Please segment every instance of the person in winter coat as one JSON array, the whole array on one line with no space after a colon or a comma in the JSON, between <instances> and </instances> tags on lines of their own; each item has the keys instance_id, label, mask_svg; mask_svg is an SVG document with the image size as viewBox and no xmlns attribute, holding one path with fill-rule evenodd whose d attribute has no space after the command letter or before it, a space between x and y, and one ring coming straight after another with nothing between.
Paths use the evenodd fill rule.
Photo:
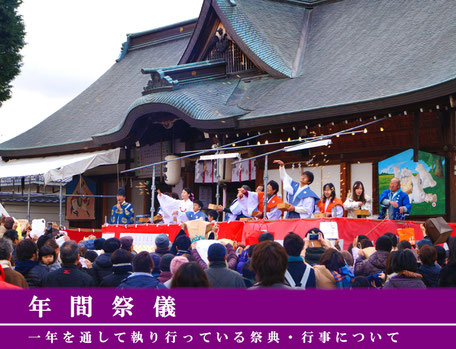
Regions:
<instances>
[{"instance_id":1,"label":"person in winter coat","mask_svg":"<svg viewBox=\"0 0 456 349\"><path fill-rule=\"evenodd\" d=\"M324 234L320 229L316 228L312 228L306 233L304 241L305 242L303 250L301 254L304 258L306 263L310 264L312 266L318 264L323 254L327 248L331 247L329 243L324 239ZM311 247L309 239L309 234L315 234L319 235L318 241L320 242L319 247Z\"/></svg>"},{"instance_id":2,"label":"person in winter coat","mask_svg":"<svg viewBox=\"0 0 456 349\"><path fill-rule=\"evenodd\" d=\"M111 274L104 277L100 284L100 287L112 287L114 288L119 286L121 282L131 275L132 271L132 254L128 251L124 249L117 249L111 254L112 272Z\"/></svg>"},{"instance_id":3,"label":"person in winter coat","mask_svg":"<svg viewBox=\"0 0 456 349\"><path fill-rule=\"evenodd\" d=\"M300 255L304 245L304 240L298 235L292 232L288 233L283 240L283 245L288 255L288 266L285 277L289 285L294 288L300 288L304 289L316 287L315 273L312 267L304 262L303 258Z\"/></svg>"},{"instance_id":4,"label":"person in winter coat","mask_svg":"<svg viewBox=\"0 0 456 349\"><path fill-rule=\"evenodd\" d=\"M165 287L170 288L171 286L173 276L182 264L189 263L189 261L186 257L182 256L176 256L171 260L170 267L171 278L169 279L164 283Z\"/></svg>"},{"instance_id":5,"label":"person in winter coat","mask_svg":"<svg viewBox=\"0 0 456 349\"><path fill-rule=\"evenodd\" d=\"M440 287L456 287L456 238L452 237L449 237L447 243L449 250L449 255L447 263L442 269L440 273L438 285Z\"/></svg>"},{"instance_id":6,"label":"person in winter coat","mask_svg":"<svg viewBox=\"0 0 456 349\"><path fill-rule=\"evenodd\" d=\"M172 254L168 253L164 255L163 255L160 262L160 274L157 279L158 279L160 283L166 284L164 283L171 279L172 275L170 268L171 262L175 256Z\"/></svg>"},{"instance_id":7,"label":"person in winter coat","mask_svg":"<svg viewBox=\"0 0 456 349\"><path fill-rule=\"evenodd\" d=\"M392 247L392 243L391 239L387 236L383 235L378 238L375 244L376 251L367 259L365 259L362 250L358 251L358 257L355 264L354 269L354 274L357 276L367 276L376 274L379 272L384 272L386 267L386 261L388 256L391 251Z\"/></svg>"},{"instance_id":8,"label":"person in winter coat","mask_svg":"<svg viewBox=\"0 0 456 349\"><path fill-rule=\"evenodd\" d=\"M227 250L224 245L219 243L215 243L209 247L208 252L209 268L205 270L207 276L210 284L210 287L215 288L245 288L245 284L243 278L240 274L233 270L227 268L226 259Z\"/></svg>"},{"instance_id":9,"label":"person in winter coat","mask_svg":"<svg viewBox=\"0 0 456 349\"><path fill-rule=\"evenodd\" d=\"M437 258L437 250L432 246L427 245L423 245L419 250L419 258L421 262L417 272L422 275L423 281L427 287L437 287L441 268L436 262Z\"/></svg>"},{"instance_id":10,"label":"person in winter coat","mask_svg":"<svg viewBox=\"0 0 456 349\"><path fill-rule=\"evenodd\" d=\"M23 275L27 281L28 285L32 288L37 287L43 287L43 281L48 273L48 271L43 267L38 265L38 251L36 243L29 239L25 239L20 241L16 248L16 254L17 260L15 270Z\"/></svg>"},{"instance_id":11,"label":"person in winter coat","mask_svg":"<svg viewBox=\"0 0 456 349\"><path fill-rule=\"evenodd\" d=\"M166 254L170 254L170 244L168 235L164 233L160 234L156 237L155 242L156 247L154 253L160 256L161 257Z\"/></svg>"},{"instance_id":12,"label":"person in winter coat","mask_svg":"<svg viewBox=\"0 0 456 349\"><path fill-rule=\"evenodd\" d=\"M418 264L414 253L409 249L407 249L398 251L393 255L391 263L392 271L398 274L393 276L385 283L384 288L427 288L422 280L422 276L416 272L418 268Z\"/></svg>"},{"instance_id":13,"label":"person in winter coat","mask_svg":"<svg viewBox=\"0 0 456 349\"><path fill-rule=\"evenodd\" d=\"M93 270L94 276L98 285L100 284L104 277L110 275L112 272L112 267L111 256L113 252L120 248L121 244L118 238L108 238L103 244L103 249L104 253L98 256L95 260L93 264Z\"/></svg>"},{"instance_id":14,"label":"person in winter coat","mask_svg":"<svg viewBox=\"0 0 456 349\"><path fill-rule=\"evenodd\" d=\"M119 288L149 288L162 289L167 288L162 284L151 274L154 267L154 263L150 253L146 251L142 251L136 255L133 259L133 273L127 278L120 283Z\"/></svg>"},{"instance_id":15,"label":"person in winter coat","mask_svg":"<svg viewBox=\"0 0 456 349\"><path fill-rule=\"evenodd\" d=\"M328 248L322 256L320 260L320 265L325 267L327 271L331 274L334 280L334 284L335 288L350 288L351 280L355 277L349 270L341 253L333 248ZM320 273L316 273L317 277L317 288L319 288L319 277L324 276L327 282L332 279L328 278L328 273L323 271L324 270L319 270Z\"/></svg>"},{"instance_id":16,"label":"person in winter coat","mask_svg":"<svg viewBox=\"0 0 456 349\"><path fill-rule=\"evenodd\" d=\"M9 283L5 281L5 273L3 268L0 264L0 289L22 289L22 288L16 285Z\"/></svg>"},{"instance_id":17,"label":"person in winter coat","mask_svg":"<svg viewBox=\"0 0 456 349\"><path fill-rule=\"evenodd\" d=\"M254 289L267 287L272 288L281 288L290 289L285 280L285 275L288 265L288 256L284 248L276 242L272 241L264 241L257 244L255 248L250 262L252 268L256 275L258 282L253 285L250 289Z\"/></svg>"},{"instance_id":18,"label":"person in winter coat","mask_svg":"<svg viewBox=\"0 0 456 349\"><path fill-rule=\"evenodd\" d=\"M10 262L12 257L13 246L11 240L6 238L0 238L0 265L3 269L5 278L4 281L7 283L15 285L22 288L28 288L27 282L22 274L14 270Z\"/></svg>"},{"instance_id":19,"label":"person in winter coat","mask_svg":"<svg viewBox=\"0 0 456 349\"><path fill-rule=\"evenodd\" d=\"M201 266L196 262L188 262L190 263L185 263L178 268L174 275L171 283L170 288L189 287L209 287L209 281L205 272Z\"/></svg>"},{"instance_id":20,"label":"person in winter coat","mask_svg":"<svg viewBox=\"0 0 456 349\"><path fill-rule=\"evenodd\" d=\"M61 246L60 255L62 263L62 267L55 271L48 273L44 281L44 287L70 287L74 288L89 287L95 287L95 281L91 276L79 268L79 248L76 242L71 240L66 242Z\"/></svg>"}]
</instances>

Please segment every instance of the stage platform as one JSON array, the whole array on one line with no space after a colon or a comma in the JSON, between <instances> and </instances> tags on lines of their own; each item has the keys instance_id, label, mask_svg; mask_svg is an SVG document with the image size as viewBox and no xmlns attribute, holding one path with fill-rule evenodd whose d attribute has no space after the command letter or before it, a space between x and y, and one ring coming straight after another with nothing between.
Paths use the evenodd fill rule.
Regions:
<instances>
[{"instance_id":1,"label":"stage platform","mask_svg":"<svg viewBox=\"0 0 456 349\"><path fill-rule=\"evenodd\" d=\"M323 218L317 219L275 220L273 221L261 220L242 222L238 221L230 222L219 222L219 238L225 238L243 243L248 243L251 238L263 231L268 231L274 234L275 240L282 240L287 233L292 232L304 236L307 231L312 228L321 228L323 224L327 228L331 226L331 222L336 225L339 237L344 243L344 249L347 249L349 245L353 240L355 236L361 234L366 235L373 241L386 232L391 232L397 234L397 229L408 228L413 228L415 231L415 241L424 238L420 226L424 222L416 221L398 221L363 219L335 218ZM163 233L168 234L171 242L172 242L180 230L180 226L176 224L138 224L136 225L111 225L103 226L101 230L79 229L69 229L68 231L70 238L79 241L90 235L107 238L112 237L120 238L122 236L130 235L134 237L134 244L139 247L153 244L156 235ZM452 236L456 236L456 223L449 223L453 230Z\"/></svg>"}]
</instances>

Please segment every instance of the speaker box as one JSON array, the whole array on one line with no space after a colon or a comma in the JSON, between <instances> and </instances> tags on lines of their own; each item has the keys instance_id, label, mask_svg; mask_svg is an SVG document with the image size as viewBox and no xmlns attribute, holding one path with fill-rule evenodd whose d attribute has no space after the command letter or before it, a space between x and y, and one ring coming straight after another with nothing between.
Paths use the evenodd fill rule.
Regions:
<instances>
[{"instance_id":1,"label":"speaker box","mask_svg":"<svg viewBox=\"0 0 456 349\"><path fill-rule=\"evenodd\" d=\"M452 229L442 217L435 218L431 218L425 221L425 227L426 235L429 236L434 245L439 244L445 243L450 235L452 231Z\"/></svg>"}]
</instances>

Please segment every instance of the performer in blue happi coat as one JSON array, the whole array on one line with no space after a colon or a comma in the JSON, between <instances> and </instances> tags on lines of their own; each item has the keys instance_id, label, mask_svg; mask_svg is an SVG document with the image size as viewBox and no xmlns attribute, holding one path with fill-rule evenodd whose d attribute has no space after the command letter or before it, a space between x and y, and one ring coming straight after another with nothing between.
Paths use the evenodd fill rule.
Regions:
<instances>
[{"instance_id":1,"label":"performer in blue happi coat","mask_svg":"<svg viewBox=\"0 0 456 349\"><path fill-rule=\"evenodd\" d=\"M406 193L402 192L400 185L400 180L397 178L393 178L390 182L389 190L386 190L381 194L379 199L381 207L381 212L378 219L404 220L406 214L410 214L411 210L411 205L409 197Z\"/></svg>"},{"instance_id":2,"label":"performer in blue happi coat","mask_svg":"<svg viewBox=\"0 0 456 349\"><path fill-rule=\"evenodd\" d=\"M186 215L188 220L196 220L198 219L206 221L208 220L207 215L203 212L201 210L203 207L203 203L199 200L195 200L193 203L193 211L187 212L185 212Z\"/></svg>"},{"instance_id":3,"label":"performer in blue happi coat","mask_svg":"<svg viewBox=\"0 0 456 349\"><path fill-rule=\"evenodd\" d=\"M283 183L283 188L287 193L287 201L290 205L287 213L286 218L311 218L314 213L319 212L318 208L316 205L320 198L310 189L309 185L313 182L314 177L311 171L306 171L301 174L300 182L299 183L291 179L291 178L285 171L284 163L280 160L276 160L273 162L279 164L279 170L281 179Z\"/></svg>"},{"instance_id":4,"label":"performer in blue happi coat","mask_svg":"<svg viewBox=\"0 0 456 349\"><path fill-rule=\"evenodd\" d=\"M109 223L112 224L134 224L134 212L132 204L126 202L126 193L124 188L119 188L117 195L117 204L113 206Z\"/></svg>"}]
</instances>

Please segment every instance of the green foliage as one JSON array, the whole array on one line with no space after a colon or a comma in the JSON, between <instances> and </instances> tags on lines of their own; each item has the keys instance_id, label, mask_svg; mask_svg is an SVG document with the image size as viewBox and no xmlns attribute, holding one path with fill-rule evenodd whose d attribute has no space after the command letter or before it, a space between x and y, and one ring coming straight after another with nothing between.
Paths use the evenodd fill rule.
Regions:
<instances>
[{"instance_id":1,"label":"green foliage","mask_svg":"<svg viewBox=\"0 0 456 349\"><path fill-rule=\"evenodd\" d=\"M5 101L11 97L11 82L20 72L22 57L20 51L25 44L24 38L25 34L25 30L21 15L17 15L17 9L23 1L21 0L0 0L0 107L4 101Z\"/></svg>"}]
</instances>

